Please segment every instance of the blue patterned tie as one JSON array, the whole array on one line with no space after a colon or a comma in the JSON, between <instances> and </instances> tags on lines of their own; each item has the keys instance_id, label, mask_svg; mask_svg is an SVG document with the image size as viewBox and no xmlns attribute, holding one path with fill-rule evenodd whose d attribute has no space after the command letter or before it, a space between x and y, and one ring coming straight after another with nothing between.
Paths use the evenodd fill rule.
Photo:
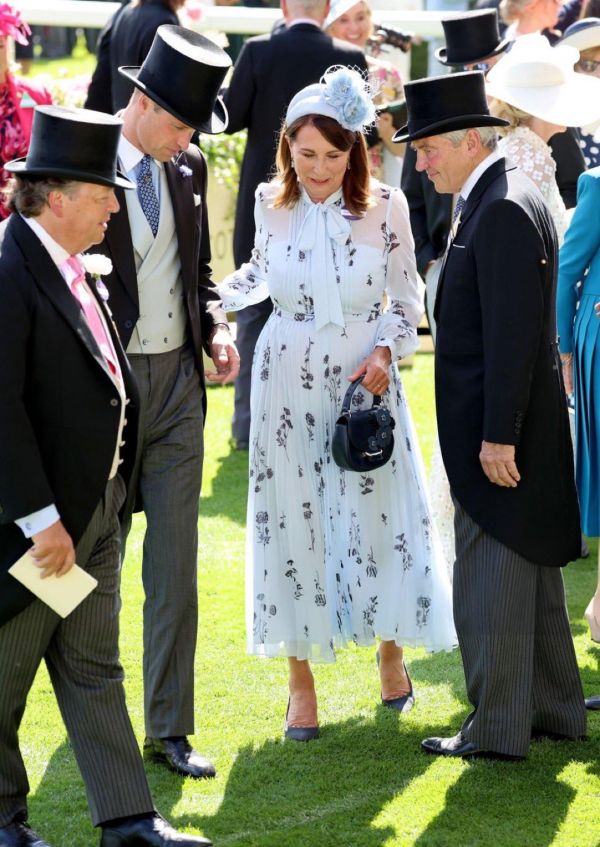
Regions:
<instances>
[{"instance_id":1,"label":"blue patterned tie","mask_svg":"<svg viewBox=\"0 0 600 847\"><path fill-rule=\"evenodd\" d=\"M453 226L457 221L461 214L464 209L466 202L462 195L459 194L453 214L452 222Z\"/></svg>"},{"instance_id":2,"label":"blue patterned tie","mask_svg":"<svg viewBox=\"0 0 600 847\"><path fill-rule=\"evenodd\" d=\"M146 153L141 161L137 176L137 190L140 204L154 236L156 236L159 225L159 202L154 188L151 165L152 158Z\"/></svg>"}]
</instances>

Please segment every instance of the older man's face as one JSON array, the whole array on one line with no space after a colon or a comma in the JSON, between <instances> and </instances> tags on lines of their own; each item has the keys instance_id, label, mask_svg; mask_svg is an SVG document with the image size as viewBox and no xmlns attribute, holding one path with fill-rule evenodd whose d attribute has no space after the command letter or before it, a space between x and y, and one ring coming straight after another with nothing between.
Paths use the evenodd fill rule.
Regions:
<instances>
[{"instance_id":1,"label":"older man's face","mask_svg":"<svg viewBox=\"0 0 600 847\"><path fill-rule=\"evenodd\" d=\"M469 137L468 135L455 147L450 140L443 136L432 136L417 140L411 143L417 154L416 171L425 172L438 193L458 193L474 167L473 158L469 153Z\"/></svg>"},{"instance_id":2,"label":"older man's face","mask_svg":"<svg viewBox=\"0 0 600 847\"><path fill-rule=\"evenodd\" d=\"M61 210L60 217L61 229L68 241L69 252L73 255L88 249L91 245L98 244L103 240L110 216L119 210L119 205L113 188L91 183L81 183L76 191L70 195L65 194L61 195Z\"/></svg>"}]
</instances>

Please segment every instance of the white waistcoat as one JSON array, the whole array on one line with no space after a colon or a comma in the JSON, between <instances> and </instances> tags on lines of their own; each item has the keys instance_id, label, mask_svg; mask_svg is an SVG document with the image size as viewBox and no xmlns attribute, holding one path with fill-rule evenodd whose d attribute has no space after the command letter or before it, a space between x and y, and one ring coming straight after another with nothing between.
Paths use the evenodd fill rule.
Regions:
<instances>
[{"instance_id":1,"label":"white waistcoat","mask_svg":"<svg viewBox=\"0 0 600 847\"><path fill-rule=\"evenodd\" d=\"M151 229L141 207L136 190L125 191L136 267L140 315L127 348L127 354L153 354L165 352L181 347L186 341L186 315L184 303L180 261L174 216L165 171L160 168L160 220L157 235L153 238Z\"/></svg>"}]
</instances>

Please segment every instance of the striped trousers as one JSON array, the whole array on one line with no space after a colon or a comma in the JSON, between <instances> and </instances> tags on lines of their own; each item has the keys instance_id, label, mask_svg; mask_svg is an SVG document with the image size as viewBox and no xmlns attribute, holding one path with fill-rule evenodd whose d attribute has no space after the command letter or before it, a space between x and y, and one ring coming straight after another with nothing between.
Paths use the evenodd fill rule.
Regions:
<instances>
[{"instance_id":1,"label":"striped trousers","mask_svg":"<svg viewBox=\"0 0 600 847\"><path fill-rule=\"evenodd\" d=\"M453 586L454 617L463 661L468 697L474 709L462 728L463 737L484 749L511 756L526 756L533 730L578 738L586 733L586 714L583 695L566 608L561 569L533 564L485 533L453 498L455 507L456 559Z\"/></svg>"},{"instance_id":2,"label":"striped trousers","mask_svg":"<svg viewBox=\"0 0 600 847\"><path fill-rule=\"evenodd\" d=\"M94 825L115 818L154 811L140 753L126 708L122 669L118 657L118 633L120 562L120 532L117 513L126 493L123 482L119 476L110 481L77 548L76 562L98 580L98 587L64 620L38 599L0 629L0 827L14 820L26 820L29 785L18 741L18 733L28 694L41 661L45 660L54 690L85 785Z\"/></svg>"}]
</instances>

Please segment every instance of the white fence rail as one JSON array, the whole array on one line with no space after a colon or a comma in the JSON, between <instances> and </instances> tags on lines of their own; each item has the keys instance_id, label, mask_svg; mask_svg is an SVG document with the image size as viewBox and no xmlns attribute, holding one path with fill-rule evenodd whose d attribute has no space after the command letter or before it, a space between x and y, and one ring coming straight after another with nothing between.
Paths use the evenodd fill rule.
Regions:
<instances>
[{"instance_id":1,"label":"white fence rail","mask_svg":"<svg viewBox=\"0 0 600 847\"><path fill-rule=\"evenodd\" d=\"M30 24L87 27L102 27L106 21L119 7L119 3L94 0L12 0ZM269 32L273 24L281 15L278 9L263 9L240 6L230 7L206 6L201 21L194 25L198 30L218 30L231 33L246 33L255 34ZM381 4L373 3L376 22L427 37L443 35L440 19L441 12L429 12L418 9L398 9L399 3L394 1L395 8L377 8L381 5L388 5L386 0L382 0ZM458 13L443 13L445 17L451 17Z\"/></svg>"}]
</instances>

